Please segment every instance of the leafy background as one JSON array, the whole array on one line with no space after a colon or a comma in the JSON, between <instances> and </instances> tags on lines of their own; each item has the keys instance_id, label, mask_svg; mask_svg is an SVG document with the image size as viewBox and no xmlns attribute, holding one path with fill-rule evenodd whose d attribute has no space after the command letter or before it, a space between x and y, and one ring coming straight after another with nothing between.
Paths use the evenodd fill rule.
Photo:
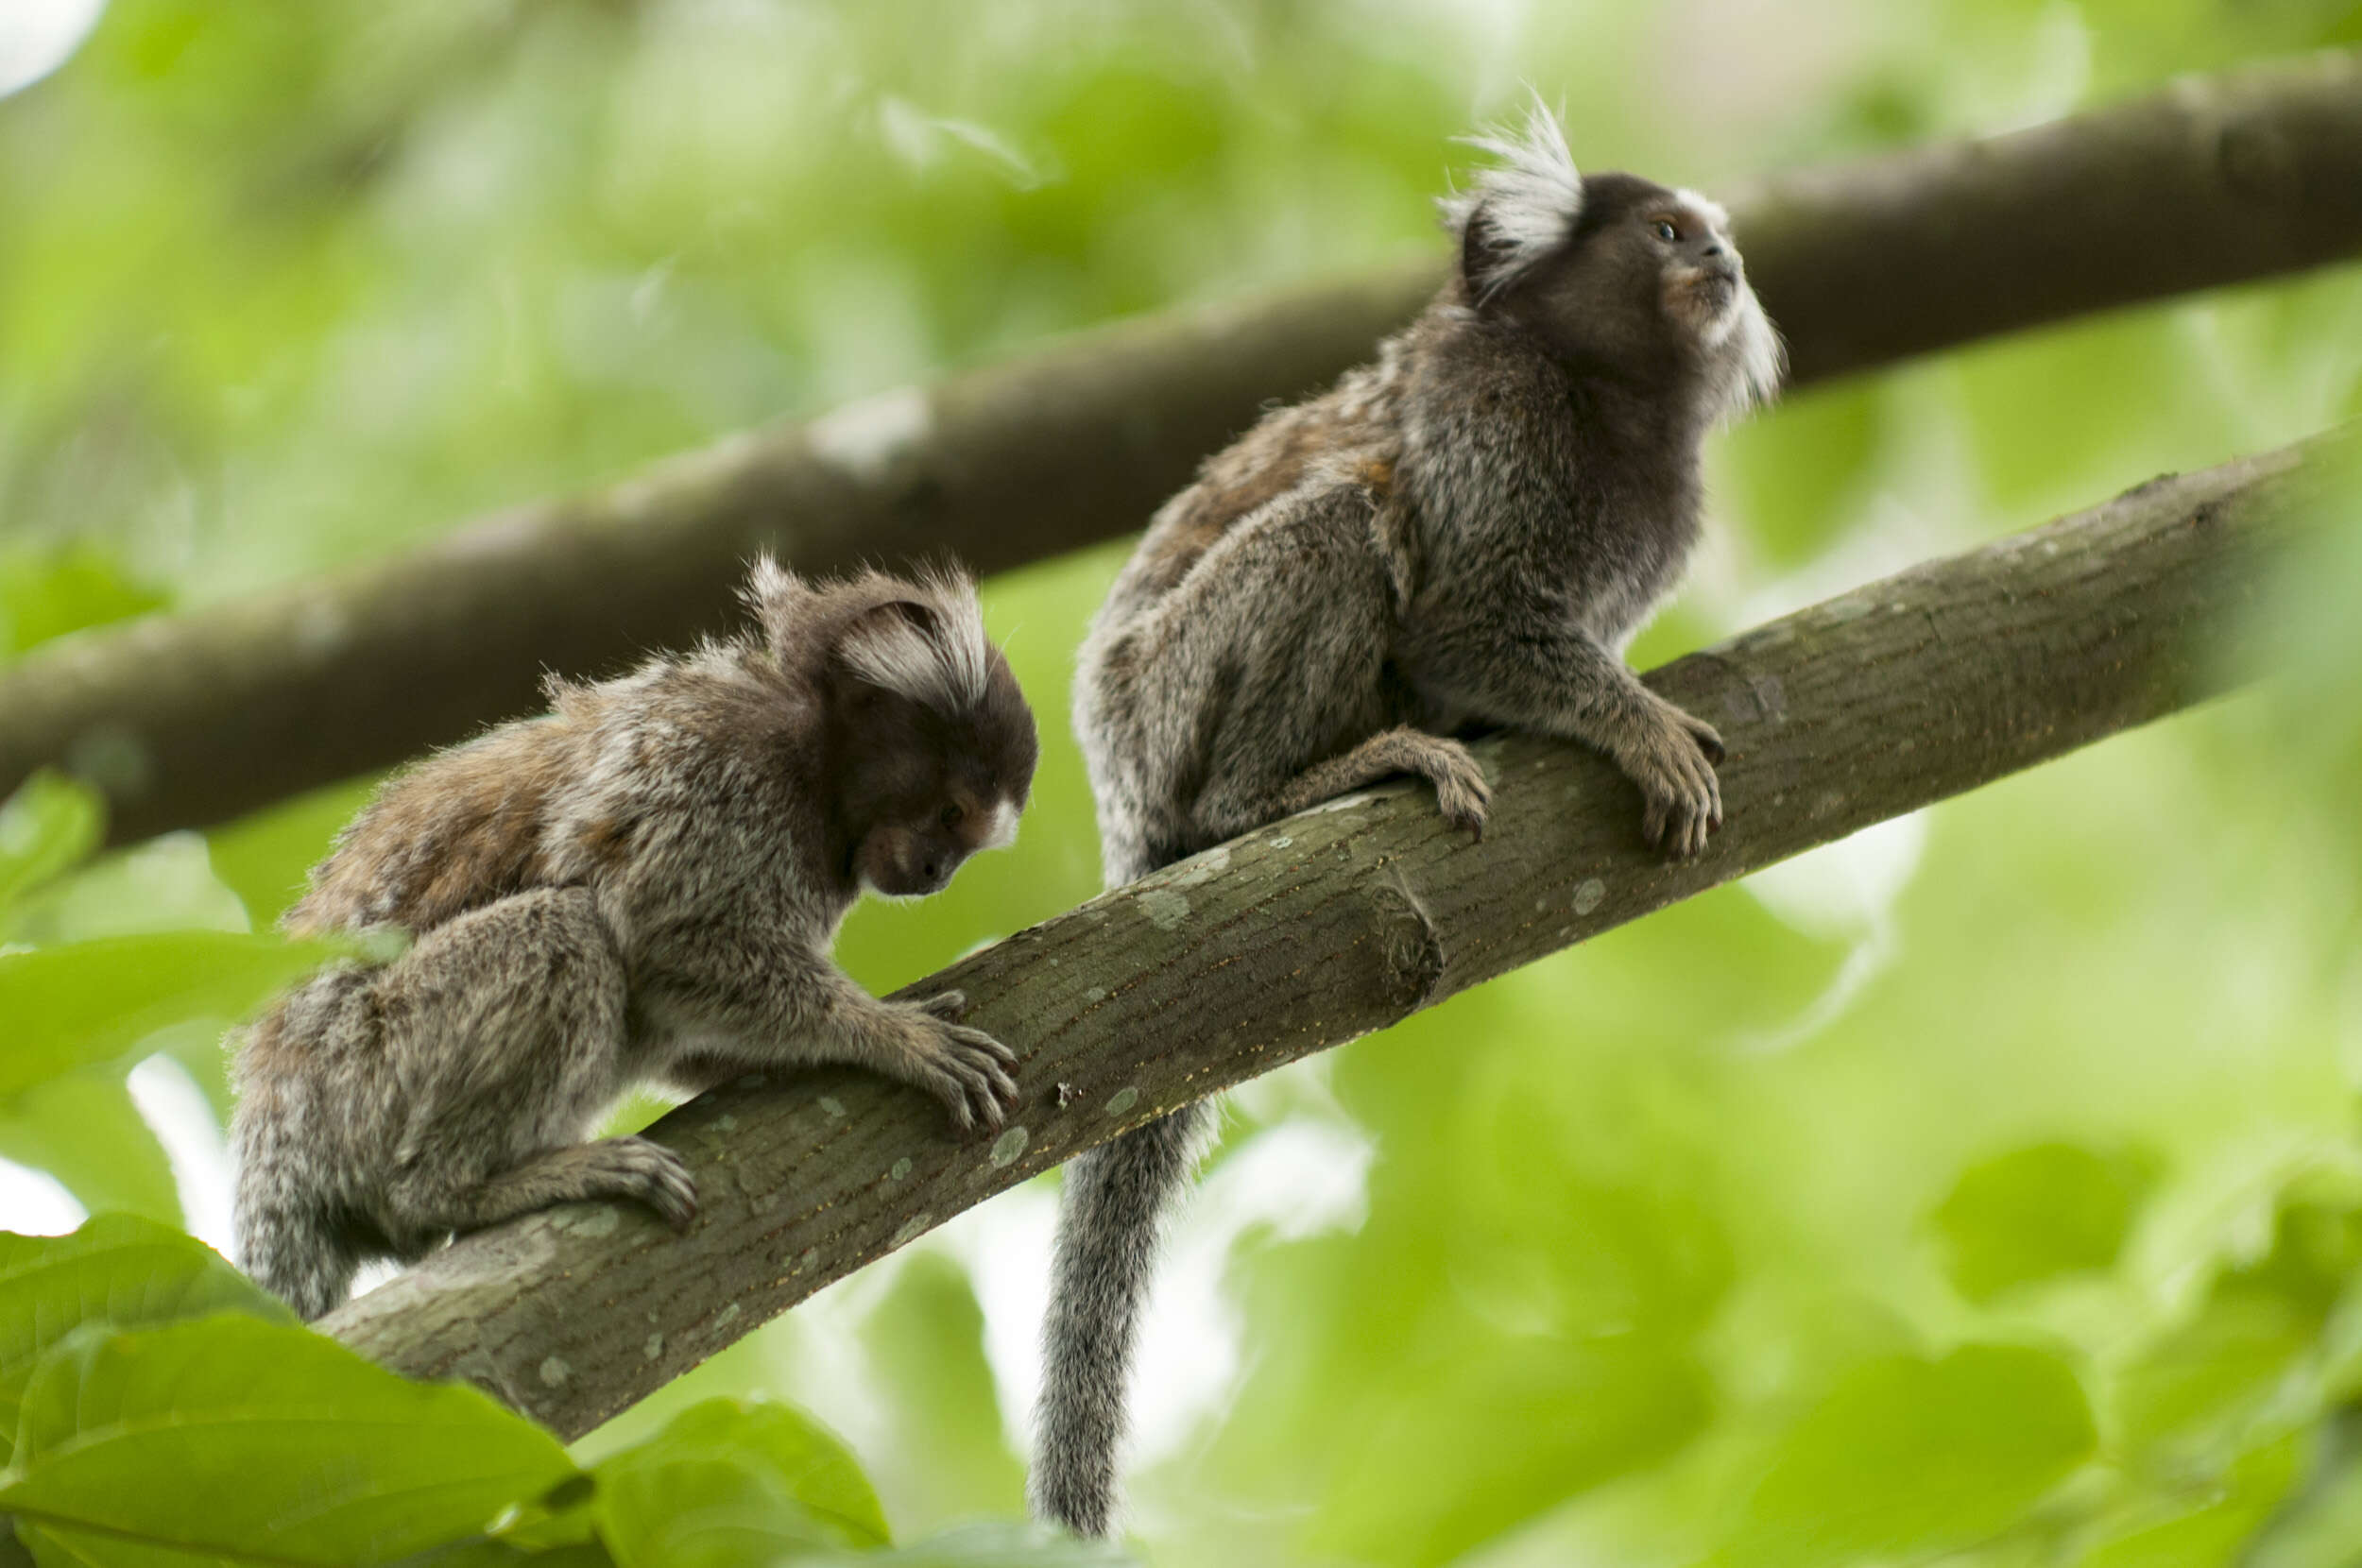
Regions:
<instances>
[{"instance_id":1,"label":"leafy background","mask_svg":"<svg viewBox=\"0 0 2362 1568\"><path fill-rule=\"evenodd\" d=\"M2354 1120L2362 1046L2362 840L2352 783L2362 764L2362 534L2349 506L2223 657L2285 671L2273 687L2107 744L1686 904L1240 1094L1152 1322L1133 1524L1143 1555L1167 1564L2147 1564L2342 1568L2362 1562L2362 1167ZM582 484L781 413L812 412L1112 316L1341 272L1433 244L1429 200L1463 158L1447 140L1538 84L1588 167L1630 166L1726 195L1778 167L2039 120L2247 59L2362 42L2362 7L2340 0L1930 0L1216 3L668 0L269 7L114 0L59 70L0 99L0 657L85 626L398 552L487 507ZM88 1211L134 1215L0 1257L0 1318L4 1392L20 1406L0 1512L96 1496L182 1521L195 1560L236 1560L269 1494L153 1490L190 1457L105 1442L107 1400L222 1415L258 1466L340 1461L270 1432L281 1402L375 1421L408 1395L272 1317L172 1232L227 1243L220 1029L306 962L265 934L366 779L225 828L90 860L92 808L63 781L28 789L0 817L0 1227L62 1232ZM861 1549L1021 1509L1021 1429L1054 1189L1036 1183L842 1285L562 1455L466 1400L398 1419L506 1456L504 1485L454 1495L440 1535L318 1537L319 1561L386 1560L511 1511L499 1557L727 1563ZM1803 395L1717 446L1714 542L1642 663L1916 559L2028 525L2143 478L2295 438L2362 412L2362 275L2351 267L2035 333ZM861 912L842 951L864 980L890 987L1093 892L1097 861L1078 758L1055 723L1024 841L924 907ZM1071 649L1121 553L1069 557L989 584L989 617L1045 715L1062 714ZM358 1491L449 1479L406 1447L359 1458ZM970 1534L911 1560L1037 1560L1039 1547ZM156 1560L56 1525L42 1561ZM284 1374L223 1389L165 1375L221 1356ZM60 1339L37 1292L55 1270L85 1327ZM838 1483L883 1500L874 1525L847 1525Z\"/></svg>"}]
</instances>

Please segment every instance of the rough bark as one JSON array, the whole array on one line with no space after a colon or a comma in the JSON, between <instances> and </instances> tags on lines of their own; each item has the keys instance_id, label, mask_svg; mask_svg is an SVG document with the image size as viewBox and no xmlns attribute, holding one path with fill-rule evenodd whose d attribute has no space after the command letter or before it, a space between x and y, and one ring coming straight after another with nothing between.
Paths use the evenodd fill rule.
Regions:
<instances>
[{"instance_id":1,"label":"rough bark","mask_svg":"<svg viewBox=\"0 0 2362 1568\"><path fill-rule=\"evenodd\" d=\"M469 1378L571 1439L816 1290L1001 1189L1162 1112L1384 1026L1545 954L1791 855L2189 705L2221 683L2204 634L2245 607L2297 503L2315 493L2319 462L2292 449L2138 487L2092 512L1859 588L1664 667L1650 684L1719 725L1731 749L1721 774L1729 824L1698 862L1663 864L1640 844L1636 793L1584 751L1514 735L1481 746L1497 797L1481 844L1444 826L1424 791L1394 786L1343 798L1175 865L1015 936L907 989L916 996L957 985L973 998L972 1019L1019 1050L1024 1100L998 1140L958 1144L920 1095L847 1071L733 1087L675 1111L651 1131L691 1160L705 1206L685 1237L624 1206L571 1206L467 1238L326 1320L327 1330L400 1372Z\"/></svg>"},{"instance_id":2,"label":"rough bark","mask_svg":"<svg viewBox=\"0 0 2362 1568\"><path fill-rule=\"evenodd\" d=\"M994 571L1128 532L1269 399L1295 395L1334 376L1413 311L1437 281L1438 259L1336 285L1087 334L1021 361L881 398L806 425L783 424L677 457L613 486L515 509L459 530L419 553L237 603L66 640L0 674L0 794L43 763L81 764L110 790L115 841L228 819L294 793L377 768L534 707L540 671L598 672L719 623L745 556L766 547L810 570L943 550ZM1799 383L2088 311L2306 268L2362 250L2362 58L2348 54L2182 82L2157 95L2017 134L1904 152L1778 180L1732 203L1760 292L1789 339Z\"/></svg>"}]
</instances>

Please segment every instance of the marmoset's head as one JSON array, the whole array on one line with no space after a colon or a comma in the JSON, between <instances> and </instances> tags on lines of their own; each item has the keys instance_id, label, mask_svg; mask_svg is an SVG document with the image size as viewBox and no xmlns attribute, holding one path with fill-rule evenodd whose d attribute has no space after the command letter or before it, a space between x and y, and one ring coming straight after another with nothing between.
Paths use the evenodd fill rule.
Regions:
<instances>
[{"instance_id":1,"label":"marmoset's head","mask_svg":"<svg viewBox=\"0 0 2362 1568\"><path fill-rule=\"evenodd\" d=\"M1472 189L1445 199L1444 212L1461 246L1461 272L1468 305L1486 316L1514 322L1536 334L1566 363L1609 370L1645 384L1669 381L1692 386L1711 418L1733 416L1774 394L1784 364L1782 346L1747 281L1724 209L1703 196L1626 174L1579 175L1555 118L1536 104L1521 134L1469 139L1498 161L1478 176Z\"/></svg>"},{"instance_id":2,"label":"marmoset's head","mask_svg":"<svg viewBox=\"0 0 2362 1568\"><path fill-rule=\"evenodd\" d=\"M835 584L808 584L767 560L758 561L748 593L781 668L810 670L826 718L822 728L831 835L845 856L844 875L871 891L893 898L937 893L970 854L1010 844L1028 797L1039 752L1035 718L1005 657L986 636L975 587L966 573L933 570L906 578L871 571Z\"/></svg>"}]
</instances>

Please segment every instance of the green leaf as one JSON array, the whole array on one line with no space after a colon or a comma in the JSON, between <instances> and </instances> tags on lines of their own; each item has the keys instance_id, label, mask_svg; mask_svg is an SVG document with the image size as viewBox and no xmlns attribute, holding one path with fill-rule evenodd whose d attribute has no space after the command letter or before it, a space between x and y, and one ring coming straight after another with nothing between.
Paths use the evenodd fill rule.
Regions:
<instances>
[{"instance_id":1,"label":"green leaf","mask_svg":"<svg viewBox=\"0 0 2362 1568\"><path fill-rule=\"evenodd\" d=\"M2074 1144L2047 1143L2014 1150L1968 1168L1930 1218L1943 1242L1947 1270L1956 1287L1970 1300L1984 1304L2016 1287L2114 1265L2141 1203L2155 1183L2156 1160L2141 1153L2099 1153Z\"/></svg>"},{"instance_id":2,"label":"green leaf","mask_svg":"<svg viewBox=\"0 0 2362 1568\"><path fill-rule=\"evenodd\" d=\"M1972 1343L1934 1361L1910 1356L1881 1357L1857 1367L1784 1437L1768 1473L1746 1503L1739 1529L1716 1562L1730 1568L1824 1568L1866 1559L1908 1559L1974 1542L2009 1525L2092 1454L2095 1427L2078 1379L2062 1357L2030 1348Z\"/></svg>"},{"instance_id":3,"label":"green leaf","mask_svg":"<svg viewBox=\"0 0 2362 1568\"><path fill-rule=\"evenodd\" d=\"M29 776L0 809L0 908L63 872L95 849L103 837L104 810L101 797L88 787L57 773L43 770Z\"/></svg>"},{"instance_id":4,"label":"green leaf","mask_svg":"<svg viewBox=\"0 0 2362 1568\"><path fill-rule=\"evenodd\" d=\"M1336 1461L1337 1475L1325 1507L1333 1521L1314 1530L1315 1556L1426 1564L1448 1562L1498 1534L1617 1475L1648 1467L1669 1457L1704 1426L1710 1414L1709 1387L1685 1338L1627 1332L1573 1343L1522 1340L1453 1360L1432 1378L1400 1377L1365 1408Z\"/></svg>"},{"instance_id":5,"label":"green leaf","mask_svg":"<svg viewBox=\"0 0 2362 1568\"><path fill-rule=\"evenodd\" d=\"M173 832L104 856L26 901L13 934L27 945L46 947L138 935L201 930L245 933L256 929L239 897L214 874L205 844L194 834Z\"/></svg>"},{"instance_id":6,"label":"green leaf","mask_svg":"<svg viewBox=\"0 0 2362 1568\"><path fill-rule=\"evenodd\" d=\"M1782 402L1763 418L1741 422L1721 437L1720 462L1747 520L1749 543L1784 567L1810 559L1858 514L1858 496L1881 450L1891 393L1875 383L1860 382L1820 387Z\"/></svg>"},{"instance_id":7,"label":"green leaf","mask_svg":"<svg viewBox=\"0 0 2362 1568\"><path fill-rule=\"evenodd\" d=\"M2140 1516L2111 1522L2097 1543L2073 1560L2077 1568L2223 1568L2248 1560L2247 1546L2276 1513L2302 1474L2302 1444L2293 1434L2237 1457L2219 1476L2182 1478L2168 1506Z\"/></svg>"},{"instance_id":8,"label":"green leaf","mask_svg":"<svg viewBox=\"0 0 2362 1568\"><path fill-rule=\"evenodd\" d=\"M130 1096L122 1069L98 1068L66 1073L27 1089L0 1109L0 1157L50 1173L92 1214L122 1211L177 1228L183 1222L178 1183L166 1154Z\"/></svg>"},{"instance_id":9,"label":"green leaf","mask_svg":"<svg viewBox=\"0 0 2362 1568\"><path fill-rule=\"evenodd\" d=\"M0 1233L0 1460L11 1452L24 1391L42 1355L75 1329L88 1323L145 1327L231 1309L277 1322L293 1322L289 1311L203 1244L175 1229L131 1216L101 1214L66 1237L26 1237Z\"/></svg>"},{"instance_id":10,"label":"green leaf","mask_svg":"<svg viewBox=\"0 0 2362 1568\"><path fill-rule=\"evenodd\" d=\"M717 1398L688 1408L644 1443L612 1456L595 1467L601 1537L623 1568L722 1568L766 1564L805 1551L885 1545L890 1537L877 1496L854 1457L834 1435L789 1406Z\"/></svg>"},{"instance_id":11,"label":"green leaf","mask_svg":"<svg viewBox=\"0 0 2362 1568\"><path fill-rule=\"evenodd\" d=\"M2199 1317L2161 1339L2117 1375L2111 1403L2117 1441L2132 1459L2169 1474L2184 1470L2190 1458L2241 1441L2253 1423L2272 1412L2292 1369L2303 1365L2316 1337L2317 1323L2270 1293L2234 1290L2217 1294Z\"/></svg>"},{"instance_id":12,"label":"green leaf","mask_svg":"<svg viewBox=\"0 0 2362 1568\"><path fill-rule=\"evenodd\" d=\"M166 596L128 580L110 557L89 547L63 550L45 557L16 556L0 572L0 655L15 654L69 632L132 617L164 605Z\"/></svg>"},{"instance_id":13,"label":"green leaf","mask_svg":"<svg viewBox=\"0 0 2362 1568\"><path fill-rule=\"evenodd\" d=\"M214 1557L194 1558L178 1551L148 1546L135 1542L109 1541L92 1543L76 1535L58 1535L30 1521L18 1520L18 1527L39 1568L196 1568L199 1563L209 1568L225 1560Z\"/></svg>"},{"instance_id":14,"label":"green leaf","mask_svg":"<svg viewBox=\"0 0 2362 1568\"><path fill-rule=\"evenodd\" d=\"M377 779L345 782L300 796L207 834L213 870L241 899L256 929L273 925L303 893L309 869L325 856L338 830L365 806L377 790Z\"/></svg>"},{"instance_id":15,"label":"green leaf","mask_svg":"<svg viewBox=\"0 0 2362 1568\"><path fill-rule=\"evenodd\" d=\"M44 1356L25 1392L13 1466L0 1489L0 1512L15 1513L94 1565L170 1562L169 1552L234 1564L306 1564L343 1568L386 1563L480 1534L502 1512L580 1474L553 1437L467 1386L413 1384L301 1328L227 1314L144 1332L80 1329Z\"/></svg>"},{"instance_id":16,"label":"green leaf","mask_svg":"<svg viewBox=\"0 0 2362 1568\"><path fill-rule=\"evenodd\" d=\"M2169 1485L2182 1484L2193 1471L2211 1471L2316 1419L2330 1398L2339 1367L2341 1339L2353 1332L2353 1285L2362 1265L2362 1215L2319 1185L2284 1192L2275 1205L2269 1251L2217 1274L2197 1314L2156 1338L2116 1372L2109 1393L2113 1444L2133 1467ZM2333 1322L2349 1325L2324 1338Z\"/></svg>"},{"instance_id":17,"label":"green leaf","mask_svg":"<svg viewBox=\"0 0 2362 1568\"><path fill-rule=\"evenodd\" d=\"M340 945L220 931L182 931L93 941L0 957L0 1098L76 1067L118 1057L156 1029L194 1016L239 1018L283 985L350 949Z\"/></svg>"},{"instance_id":18,"label":"green leaf","mask_svg":"<svg viewBox=\"0 0 2362 1568\"><path fill-rule=\"evenodd\" d=\"M432 1551L405 1559L399 1568L613 1568L614 1560L604 1547L593 1542L570 1542L539 1549L525 1548L501 1539L471 1542Z\"/></svg>"},{"instance_id":19,"label":"green leaf","mask_svg":"<svg viewBox=\"0 0 2362 1568\"><path fill-rule=\"evenodd\" d=\"M2332 1450L2339 1454L2274 1516L2253 1544L2246 1568L2362 1568L2362 1459L2350 1449ZM2358 1418L2349 1413L2330 1433L2332 1444L2350 1440Z\"/></svg>"},{"instance_id":20,"label":"green leaf","mask_svg":"<svg viewBox=\"0 0 2362 1568\"><path fill-rule=\"evenodd\" d=\"M796 1568L1130 1568L1138 1559L1111 1542L1081 1540L1044 1525L994 1521L959 1526L902 1548L856 1555L836 1553L796 1559Z\"/></svg>"},{"instance_id":21,"label":"green leaf","mask_svg":"<svg viewBox=\"0 0 2362 1568\"><path fill-rule=\"evenodd\" d=\"M923 1530L958 1520L1023 1515L1025 1466L1007 1445L1000 1401L984 1343L984 1319L966 1269L947 1255L923 1252L911 1257L896 1275L892 1288L863 1325L862 1339L887 1423L878 1440L870 1472L898 1502L898 1517L906 1529Z\"/></svg>"}]
</instances>

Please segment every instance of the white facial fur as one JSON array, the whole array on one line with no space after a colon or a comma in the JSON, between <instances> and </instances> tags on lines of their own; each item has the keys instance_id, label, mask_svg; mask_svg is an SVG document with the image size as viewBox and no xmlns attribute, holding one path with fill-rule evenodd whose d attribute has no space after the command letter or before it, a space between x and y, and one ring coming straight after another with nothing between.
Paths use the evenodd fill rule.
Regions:
<instances>
[{"instance_id":1,"label":"white facial fur","mask_svg":"<svg viewBox=\"0 0 2362 1568\"><path fill-rule=\"evenodd\" d=\"M1785 349L1752 287L1745 281L1739 250L1730 236L1730 214L1720 204L1684 187L1674 194L1687 215L1708 227L1742 268L1740 286L1734 292L1718 318L1704 332L1708 347L1718 349L1737 341L1737 380L1724 418L1735 418L1774 397L1785 370Z\"/></svg>"}]
</instances>

